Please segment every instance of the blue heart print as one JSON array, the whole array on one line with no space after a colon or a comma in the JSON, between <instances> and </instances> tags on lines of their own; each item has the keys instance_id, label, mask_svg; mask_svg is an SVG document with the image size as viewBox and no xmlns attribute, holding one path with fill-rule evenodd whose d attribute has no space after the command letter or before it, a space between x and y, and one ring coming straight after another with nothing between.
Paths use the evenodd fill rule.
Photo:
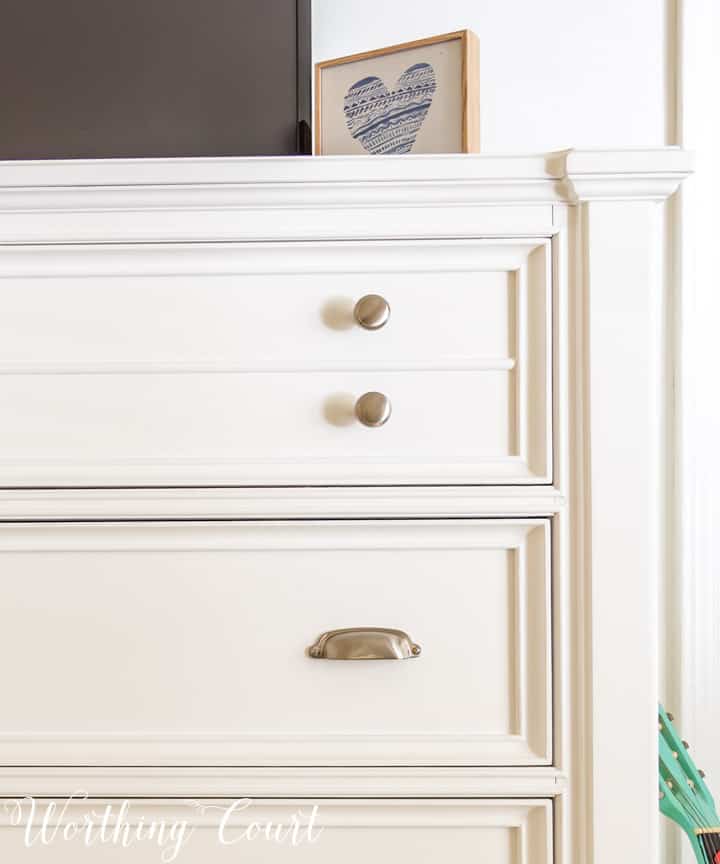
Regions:
<instances>
[{"instance_id":1,"label":"blue heart print","mask_svg":"<svg viewBox=\"0 0 720 864\"><path fill-rule=\"evenodd\" d=\"M400 154L410 152L415 143L418 132L429 110L437 86L434 68L428 63L417 63L405 70L398 79L395 90L389 91L382 80L375 76L366 77L350 86L344 100L344 110L347 126L353 138L359 141L365 150L372 154Z\"/></svg>"}]
</instances>

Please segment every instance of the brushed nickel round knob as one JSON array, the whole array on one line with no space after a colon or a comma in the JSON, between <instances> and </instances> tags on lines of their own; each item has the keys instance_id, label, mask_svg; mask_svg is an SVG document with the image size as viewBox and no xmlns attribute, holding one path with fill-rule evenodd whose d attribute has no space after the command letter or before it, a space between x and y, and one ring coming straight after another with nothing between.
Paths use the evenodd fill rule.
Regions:
<instances>
[{"instance_id":1,"label":"brushed nickel round knob","mask_svg":"<svg viewBox=\"0 0 720 864\"><path fill-rule=\"evenodd\" d=\"M390 307L388 303L382 296L374 294L370 294L362 297L356 304L354 308L354 317L357 323L366 330L376 330L381 328L388 322L390 315Z\"/></svg>"},{"instance_id":2,"label":"brushed nickel round knob","mask_svg":"<svg viewBox=\"0 0 720 864\"><path fill-rule=\"evenodd\" d=\"M372 391L364 394L356 400L355 409L355 414L358 420L364 425L370 427L379 427L385 424L391 416L392 409L390 400L382 393Z\"/></svg>"}]
</instances>

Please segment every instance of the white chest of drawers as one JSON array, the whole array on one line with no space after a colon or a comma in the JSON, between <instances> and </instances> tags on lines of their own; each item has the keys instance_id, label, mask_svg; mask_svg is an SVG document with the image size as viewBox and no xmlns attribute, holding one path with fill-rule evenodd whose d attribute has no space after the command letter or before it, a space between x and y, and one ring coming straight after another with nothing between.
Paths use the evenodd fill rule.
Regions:
<instances>
[{"instance_id":1,"label":"white chest of drawers","mask_svg":"<svg viewBox=\"0 0 720 864\"><path fill-rule=\"evenodd\" d=\"M515 156L93 162L0 165L0 404L0 482L4 695L0 734L1 794L61 798L82 787L93 800L131 798L134 824L183 812L178 796L222 803L249 795L257 818L279 819L319 803L319 843L293 850L269 843L246 847L257 862L400 860L544 864L652 858L655 794L654 592L660 551L662 330L661 204L689 170L681 150ZM19 829L0 825L0 851L19 859L116 861L117 849L23 849ZM406 660L332 661L311 656L318 636L351 627L335 649L360 655L418 645ZM221 862L233 853L214 841L211 810L196 810L185 860ZM370 292L385 298L390 318L378 331L358 326L353 307ZM382 393L391 417L377 429L358 422L358 400L367 392ZM143 846L133 853L137 861L157 860L158 850ZM252 818L243 811L233 818L238 831ZM617 778L632 770L633 791Z\"/></svg>"}]
</instances>

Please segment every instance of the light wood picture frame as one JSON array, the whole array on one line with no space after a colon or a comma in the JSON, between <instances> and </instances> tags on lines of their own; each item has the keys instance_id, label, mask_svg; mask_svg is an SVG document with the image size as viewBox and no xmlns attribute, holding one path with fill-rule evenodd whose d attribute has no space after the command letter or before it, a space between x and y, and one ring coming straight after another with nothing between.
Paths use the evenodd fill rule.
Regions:
<instances>
[{"instance_id":1,"label":"light wood picture frame","mask_svg":"<svg viewBox=\"0 0 720 864\"><path fill-rule=\"evenodd\" d=\"M477 36L470 29L453 32L321 62L315 65L315 112L314 151L316 155L479 152L479 45Z\"/></svg>"}]
</instances>

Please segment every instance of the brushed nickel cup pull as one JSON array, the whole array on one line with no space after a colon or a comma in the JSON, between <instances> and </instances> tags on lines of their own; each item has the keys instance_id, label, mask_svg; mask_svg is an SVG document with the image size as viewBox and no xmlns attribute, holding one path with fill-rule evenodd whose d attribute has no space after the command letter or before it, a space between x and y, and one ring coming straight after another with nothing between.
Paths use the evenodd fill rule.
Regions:
<instances>
[{"instance_id":1,"label":"brushed nickel cup pull","mask_svg":"<svg viewBox=\"0 0 720 864\"><path fill-rule=\"evenodd\" d=\"M361 627L328 631L322 634L308 650L309 656L316 659L341 660L397 660L418 657L421 653L421 647L413 642L408 634L402 630L370 627Z\"/></svg>"},{"instance_id":2,"label":"brushed nickel cup pull","mask_svg":"<svg viewBox=\"0 0 720 864\"><path fill-rule=\"evenodd\" d=\"M376 330L382 328L388 322L390 315L390 307L388 303L382 296L374 294L364 295L354 306L354 317L357 323L366 330Z\"/></svg>"},{"instance_id":3,"label":"brushed nickel cup pull","mask_svg":"<svg viewBox=\"0 0 720 864\"><path fill-rule=\"evenodd\" d=\"M384 425L390 417L392 412L392 408L391 403L387 396L378 392L372 391L366 393L359 397L355 404L355 415L359 422L368 427L379 427Z\"/></svg>"}]
</instances>

